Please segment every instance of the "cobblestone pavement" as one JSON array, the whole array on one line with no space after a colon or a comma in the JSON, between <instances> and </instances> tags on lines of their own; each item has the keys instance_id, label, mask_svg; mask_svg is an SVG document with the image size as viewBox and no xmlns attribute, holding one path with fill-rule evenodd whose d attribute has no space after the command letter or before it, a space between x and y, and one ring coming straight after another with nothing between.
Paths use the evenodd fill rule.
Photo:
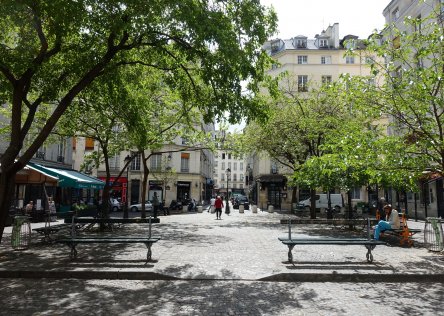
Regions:
<instances>
[{"instance_id":1,"label":"cobblestone pavement","mask_svg":"<svg viewBox=\"0 0 444 316\"><path fill-rule=\"evenodd\" d=\"M288 218L288 214L260 212L253 215L250 210L241 215L235 210L228 216L224 213L221 220L216 220L215 215L207 212L161 216L161 223L153 226L153 234L162 236L162 240L153 245L153 261L145 265L146 249L141 245L78 245L78 260L70 261L68 248L62 245L41 243L37 235L33 235L33 241L29 250L13 251L10 247L10 233L6 229L0 249L0 300L2 304L0 315L105 315L335 315L402 315L438 315L444 306L444 257L442 253L429 252L422 246L423 234L414 236L415 246L411 248L399 247L397 240L390 240L391 246L378 246L373 252L375 262L369 263L365 260L366 249L362 246L300 246L293 250L295 264L287 263L287 249L276 237L287 235L287 226L279 223L281 218ZM353 232L328 226L312 225L294 225L292 236L350 236L363 237L362 232ZM107 234L135 236L147 233L147 228L140 225L126 225ZM424 222L409 222L409 227L424 229Z\"/></svg>"}]
</instances>

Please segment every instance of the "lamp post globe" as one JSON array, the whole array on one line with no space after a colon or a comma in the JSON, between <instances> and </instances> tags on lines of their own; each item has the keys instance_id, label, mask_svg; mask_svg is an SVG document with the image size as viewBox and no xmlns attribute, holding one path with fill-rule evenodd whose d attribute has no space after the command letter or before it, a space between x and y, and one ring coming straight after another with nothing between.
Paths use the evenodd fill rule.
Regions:
<instances>
[{"instance_id":1,"label":"lamp post globe","mask_svg":"<svg viewBox=\"0 0 444 316\"><path fill-rule=\"evenodd\" d=\"M225 213L228 214L230 213L229 200L229 178L231 174L231 169L229 168L226 169L227 181L227 191L226 200L226 204L225 209L226 207Z\"/></svg>"}]
</instances>

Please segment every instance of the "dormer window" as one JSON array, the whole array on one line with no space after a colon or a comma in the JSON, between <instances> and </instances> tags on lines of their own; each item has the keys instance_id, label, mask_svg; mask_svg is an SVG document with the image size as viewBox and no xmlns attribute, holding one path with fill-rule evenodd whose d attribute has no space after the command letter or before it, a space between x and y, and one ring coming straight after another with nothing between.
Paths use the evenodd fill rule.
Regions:
<instances>
[{"instance_id":1,"label":"dormer window","mask_svg":"<svg viewBox=\"0 0 444 316\"><path fill-rule=\"evenodd\" d=\"M328 40L326 39L320 39L319 42L319 47L322 48L327 48L328 46Z\"/></svg>"},{"instance_id":2,"label":"dormer window","mask_svg":"<svg viewBox=\"0 0 444 316\"><path fill-rule=\"evenodd\" d=\"M282 48L283 47L282 42L282 41L278 39L279 40L276 40L272 41L271 46L271 53L275 53L279 52Z\"/></svg>"},{"instance_id":3,"label":"dormer window","mask_svg":"<svg viewBox=\"0 0 444 316\"><path fill-rule=\"evenodd\" d=\"M306 48L307 46L307 41L303 39L298 39L297 42L297 47L300 48Z\"/></svg>"},{"instance_id":4,"label":"dormer window","mask_svg":"<svg viewBox=\"0 0 444 316\"><path fill-rule=\"evenodd\" d=\"M298 36L293 39L293 46L296 48L307 48L307 38L302 36L300 37Z\"/></svg>"},{"instance_id":5,"label":"dormer window","mask_svg":"<svg viewBox=\"0 0 444 316\"><path fill-rule=\"evenodd\" d=\"M357 41L353 39L350 39L346 41L346 45L345 45L347 49L355 49L357 46Z\"/></svg>"}]
</instances>

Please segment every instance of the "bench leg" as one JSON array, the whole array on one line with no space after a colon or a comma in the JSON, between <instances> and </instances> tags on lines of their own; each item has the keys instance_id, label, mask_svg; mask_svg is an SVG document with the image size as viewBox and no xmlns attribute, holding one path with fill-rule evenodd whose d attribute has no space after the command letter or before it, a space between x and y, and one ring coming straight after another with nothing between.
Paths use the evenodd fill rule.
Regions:
<instances>
[{"instance_id":1,"label":"bench leg","mask_svg":"<svg viewBox=\"0 0 444 316\"><path fill-rule=\"evenodd\" d=\"M149 243L145 243L145 244L147 248L147 257L146 262L150 262L152 258L152 253L151 248L152 244L150 241Z\"/></svg>"},{"instance_id":2,"label":"bench leg","mask_svg":"<svg viewBox=\"0 0 444 316\"><path fill-rule=\"evenodd\" d=\"M289 248L288 255L288 261L291 263L293 263L293 258L292 251L295 245L288 245L288 250Z\"/></svg>"},{"instance_id":3,"label":"bench leg","mask_svg":"<svg viewBox=\"0 0 444 316\"><path fill-rule=\"evenodd\" d=\"M71 245L70 243L71 250L70 255L70 259L72 259L72 260L77 258L77 255L76 244L72 243Z\"/></svg>"},{"instance_id":4,"label":"bench leg","mask_svg":"<svg viewBox=\"0 0 444 316\"><path fill-rule=\"evenodd\" d=\"M371 263L372 261L373 263L373 256L371 252L371 250L375 248L375 246L373 245L367 245L364 247L366 247L368 251L367 252L366 257L367 261Z\"/></svg>"}]
</instances>

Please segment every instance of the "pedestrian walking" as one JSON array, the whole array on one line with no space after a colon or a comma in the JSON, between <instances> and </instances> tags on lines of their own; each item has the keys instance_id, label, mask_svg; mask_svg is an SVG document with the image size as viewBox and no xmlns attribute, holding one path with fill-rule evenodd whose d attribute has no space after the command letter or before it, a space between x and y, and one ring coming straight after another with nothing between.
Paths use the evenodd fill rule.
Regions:
<instances>
[{"instance_id":1,"label":"pedestrian walking","mask_svg":"<svg viewBox=\"0 0 444 316\"><path fill-rule=\"evenodd\" d=\"M221 200L220 196L217 196L216 200L215 201L215 207L217 219L221 219L222 209L224 206L222 199Z\"/></svg>"},{"instance_id":2,"label":"pedestrian walking","mask_svg":"<svg viewBox=\"0 0 444 316\"><path fill-rule=\"evenodd\" d=\"M153 203L152 201L153 207L153 214L154 218L158 218L157 217L159 206L159 200L157 196L157 192L154 192L153 199Z\"/></svg>"}]
</instances>

